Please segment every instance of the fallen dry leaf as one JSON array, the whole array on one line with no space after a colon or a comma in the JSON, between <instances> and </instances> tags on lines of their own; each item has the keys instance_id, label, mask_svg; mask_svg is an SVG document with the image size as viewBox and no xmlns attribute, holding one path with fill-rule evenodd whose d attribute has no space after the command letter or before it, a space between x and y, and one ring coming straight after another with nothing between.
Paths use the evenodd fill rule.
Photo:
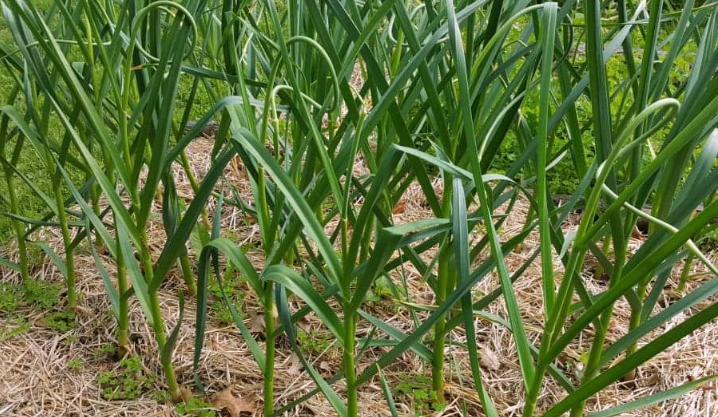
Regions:
<instances>
[{"instance_id":1,"label":"fallen dry leaf","mask_svg":"<svg viewBox=\"0 0 718 417\"><path fill-rule=\"evenodd\" d=\"M297 322L297 326L302 330L308 333L311 329L311 322L305 317L301 317Z\"/></svg>"},{"instance_id":2,"label":"fallen dry leaf","mask_svg":"<svg viewBox=\"0 0 718 417\"><path fill-rule=\"evenodd\" d=\"M253 413L257 410L256 406L252 403L237 397L232 393L231 387L229 387L224 390L214 395L212 399L212 402L215 407L220 410L224 409L229 413L231 417L239 417L242 412Z\"/></svg>"},{"instance_id":3,"label":"fallen dry leaf","mask_svg":"<svg viewBox=\"0 0 718 417\"><path fill-rule=\"evenodd\" d=\"M92 317L91 315L95 312L91 309L86 307L80 306L76 306L74 309L75 314L79 316L85 316Z\"/></svg>"},{"instance_id":4,"label":"fallen dry leaf","mask_svg":"<svg viewBox=\"0 0 718 417\"><path fill-rule=\"evenodd\" d=\"M643 238L643 234L642 233L638 227L634 227L633 231L632 229L631 237L635 239L641 239Z\"/></svg>"},{"instance_id":5,"label":"fallen dry leaf","mask_svg":"<svg viewBox=\"0 0 718 417\"><path fill-rule=\"evenodd\" d=\"M497 355L491 350L487 348L483 348L481 351L480 366L486 369L494 371L499 369L500 365L500 362Z\"/></svg>"},{"instance_id":6,"label":"fallen dry leaf","mask_svg":"<svg viewBox=\"0 0 718 417\"><path fill-rule=\"evenodd\" d=\"M256 314L249 314L249 322L247 327L251 333L263 333L265 328L265 322L264 315L260 313Z\"/></svg>"},{"instance_id":7,"label":"fallen dry leaf","mask_svg":"<svg viewBox=\"0 0 718 417\"><path fill-rule=\"evenodd\" d=\"M249 216L244 216L244 219L247 225L251 225L256 224L256 220L253 217Z\"/></svg>"},{"instance_id":8,"label":"fallen dry leaf","mask_svg":"<svg viewBox=\"0 0 718 417\"><path fill-rule=\"evenodd\" d=\"M188 401L191 397L192 399L193 395L191 391L185 387L180 387L180 395L183 401Z\"/></svg>"},{"instance_id":9,"label":"fallen dry leaf","mask_svg":"<svg viewBox=\"0 0 718 417\"><path fill-rule=\"evenodd\" d=\"M290 365L287 371L290 375L291 374L295 375L300 374L303 368L301 363L299 359L296 355L292 354L290 358Z\"/></svg>"},{"instance_id":10,"label":"fallen dry leaf","mask_svg":"<svg viewBox=\"0 0 718 417\"><path fill-rule=\"evenodd\" d=\"M654 386L658 385L661 381L661 378L658 372L652 372L648 378L644 378L645 383L644 381L642 385L643 386Z\"/></svg>"}]
</instances>

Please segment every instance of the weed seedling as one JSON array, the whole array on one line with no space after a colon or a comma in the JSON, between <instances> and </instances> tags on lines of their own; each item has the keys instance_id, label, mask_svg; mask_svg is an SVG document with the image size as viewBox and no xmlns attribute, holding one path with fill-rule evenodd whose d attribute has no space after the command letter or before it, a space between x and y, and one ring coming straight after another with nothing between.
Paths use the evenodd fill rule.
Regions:
<instances>
[{"instance_id":1,"label":"weed seedling","mask_svg":"<svg viewBox=\"0 0 718 417\"><path fill-rule=\"evenodd\" d=\"M321 333L314 331L307 332L300 330L297 334L297 341L304 351L311 354L320 354L330 347L332 339L332 335L328 333Z\"/></svg>"},{"instance_id":2,"label":"weed seedling","mask_svg":"<svg viewBox=\"0 0 718 417\"><path fill-rule=\"evenodd\" d=\"M184 402L176 405L175 410L180 416L205 417L217 417L217 412L213 409L213 405L197 397L191 397Z\"/></svg>"},{"instance_id":3,"label":"weed seedling","mask_svg":"<svg viewBox=\"0 0 718 417\"><path fill-rule=\"evenodd\" d=\"M13 313L17 308L20 302L20 295L17 289L17 287L11 284L1 283L0 286L0 311L7 314Z\"/></svg>"},{"instance_id":4,"label":"weed seedling","mask_svg":"<svg viewBox=\"0 0 718 417\"><path fill-rule=\"evenodd\" d=\"M16 318L10 319L8 323L4 326L0 328L0 342L2 342L29 331L30 326L23 317Z\"/></svg>"},{"instance_id":5,"label":"weed seedling","mask_svg":"<svg viewBox=\"0 0 718 417\"><path fill-rule=\"evenodd\" d=\"M43 321L46 326L52 329L56 330L60 332L66 332L74 328L75 328L75 314L68 312L56 312L46 315L43 319Z\"/></svg>"},{"instance_id":6,"label":"weed seedling","mask_svg":"<svg viewBox=\"0 0 718 417\"><path fill-rule=\"evenodd\" d=\"M38 280L28 280L23 283L24 302L38 309L45 310L52 308L59 302L59 294L61 287L59 284L50 283Z\"/></svg>"},{"instance_id":7,"label":"weed seedling","mask_svg":"<svg viewBox=\"0 0 718 417\"><path fill-rule=\"evenodd\" d=\"M208 288L213 296L209 304L210 309L215 312L215 318L223 324L233 323L233 318L222 294L222 288L223 288L227 297L235 306L239 314L242 315L242 309L237 307L242 305L245 295L238 287L241 282L241 277L237 274L224 279L221 289L216 280L211 281Z\"/></svg>"},{"instance_id":8,"label":"weed seedling","mask_svg":"<svg viewBox=\"0 0 718 417\"><path fill-rule=\"evenodd\" d=\"M115 355L116 353L116 349L114 345L110 344L106 344L99 347L95 348L94 353L93 351L95 357L98 358L102 358L111 357Z\"/></svg>"},{"instance_id":9,"label":"weed seedling","mask_svg":"<svg viewBox=\"0 0 718 417\"><path fill-rule=\"evenodd\" d=\"M98 377L98 383L102 390L102 397L107 400L132 400L137 398L149 388L153 381L152 377L145 375L139 355L121 360L119 364L119 368L115 370L101 372Z\"/></svg>"},{"instance_id":10,"label":"weed seedling","mask_svg":"<svg viewBox=\"0 0 718 417\"><path fill-rule=\"evenodd\" d=\"M84 361L80 358L75 357L69 361L68 361L66 366L68 370L75 372L77 372L81 370L84 365Z\"/></svg>"},{"instance_id":11,"label":"weed seedling","mask_svg":"<svg viewBox=\"0 0 718 417\"><path fill-rule=\"evenodd\" d=\"M426 415L431 413L432 406L435 411L441 411L445 405L443 402L437 402L436 392L432 388L432 381L431 377L423 375L417 375L401 374L399 377L400 382L396 385L395 391L397 396L410 400L413 404L416 415Z\"/></svg>"}]
</instances>

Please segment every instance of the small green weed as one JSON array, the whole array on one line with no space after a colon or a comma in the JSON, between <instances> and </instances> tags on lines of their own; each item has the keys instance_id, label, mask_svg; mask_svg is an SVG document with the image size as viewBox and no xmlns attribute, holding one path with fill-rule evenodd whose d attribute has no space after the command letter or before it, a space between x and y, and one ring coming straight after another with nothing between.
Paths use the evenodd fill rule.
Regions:
<instances>
[{"instance_id":1,"label":"small green weed","mask_svg":"<svg viewBox=\"0 0 718 417\"><path fill-rule=\"evenodd\" d=\"M13 313L17 308L20 302L20 295L17 287L11 284L0 283L0 311L7 313Z\"/></svg>"},{"instance_id":2,"label":"small green weed","mask_svg":"<svg viewBox=\"0 0 718 417\"><path fill-rule=\"evenodd\" d=\"M318 354L323 352L331 346L332 335L328 333L319 333L315 331L311 331L308 333L300 329L297 334L297 340L300 346L308 353Z\"/></svg>"},{"instance_id":3,"label":"small green weed","mask_svg":"<svg viewBox=\"0 0 718 417\"><path fill-rule=\"evenodd\" d=\"M23 317L19 317L8 320L11 323L7 323L4 327L0 327L0 342L10 339L21 334L25 333L29 330L30 326Z\"/></svg>"},{"instance_id":4,"label":"small green weed","mask_svg":"<svg viewBox=\"0 0 718 417\"><path fill-rule=\"evenodd\" d=\"M44 324L48 327L52 329L56 330L60 332L67 332L75 327L75 314L68 312L54 312L46 315L43 319Z\"/></svg>"},{"instance_id":5,"label":"small green weed","mask_svg":"<svg viewBox=\"0 0 718 417\"><path fill-rule=\"evenodd\" d=\"M102 390L102 397L107 400L132 400L137 398L151 386L154 378L145 375L142 366L140 356L133 356L120 361L118 369L110 371L101 372L98 377L98 383Z\"/></svg>"},{"instance_id":6,"label":"small green weed","mask_svg":"<svg viewBox=\"0 0 718 417\"><path fill-rule=\"evenodd\" d=\"M212 296L209 306L214 313L217 320L224 324L233 323L233 319L229 309L226 304L220 287L216 280L211 280L208 287ZM238 287L242 280L238 274L233 274L232 276L223 280L222 286L229 300L236 306L241 305L244 300L245 294ZM241 314L241 309L237 308L237 312Z\"/></svg>"},{"instance_id":7,"label":"small green weed","mask_svg":"<svg viewBox=\"0 0 718 417\"><path fill-rule=\"evenodd\" d=\"M28 280L21 284L17 285L4 283L0 284L0 311L7 313L14 313L20 305L26 305L39 310L47 310L55 306L59 300L60 285L39 280Z\"/></svg>"},{"instance_id":8,"label":"small green weed","mask_svg":"<svg viewBox=\"0 0 718 417\"><path fill-rule=\"evenodd\" d=\"M381 276L376 280L373 288L369 290L365 298L367 302L376 303L380 302L384 299L390 299L393 294L391 288L391 284L385 276Z\"/></svg>"},{"instance_id":9,"label":"small green weed","mask_svg":"<svg viewBox=\"0 0 718 417\"><path fill-rule=\"evenodd\" d=\"M84 361L80 358L76 357L67 362L66 366L68 370L76 372L80 371L83 367L84 365Z\"/></svg>"},{"instance_id":10,"label":"small green weed","mask_svg":"<svg viewBox=\"0 0 718 417\"><path fill-rule=\"evenodd\" d=\"M159 403L169 403L171 400L171 395L168 390L157 390L152 393L152 396L155 401Z\"/></svg>"},{"instance_id":11,"label":"small green weed","mask_svg":"<svg viewBox=\"0 0 718 417\"><path fill-rule=\"evenodd\" d=\"M406 399L410 399L413 403L416 415L423 415L430 414L432 407L437 411L442 411L437 408L444 408L436 400L436 393L432 388L432 382L431 377L424 375L399 374L399 382L396 386L395 390L395 394Z\"/></svg>"},{"instance_id":12,"label":"small green weed","mask_svg":"<svg viewBox=\"0 0 718 417\"><path fill-rule=\"evenodd\" d=\"M216 417L217 413L214 409L212 404L196 397L191 397L184 402L177 404L175 407L175 411L181 416L204 417Z\"/></svg>"},{"instance_id":13,"label":"small green weed","mask_svg":"<svg viewBox=\"0 0 718 417\"><path fill-rule=\"evenodd\" d=\"M99 347L94 350L94 356L98 358L103 357L114 355L116 351L115 347L111 344L107 344Z\"/></svg>"},{"instance_id":14,"label":"small green weed","mask_svg":"<svg viewBox=\"0 0 718 417\"><path fill-rule=\"evenodd\" d=\"M61 285L38 280L28 280L22 284L23 290L24 300L27 304L40 309L46 310L51 308L57 304L59 300L59 296Z\"/></svg>"}]
</instances>

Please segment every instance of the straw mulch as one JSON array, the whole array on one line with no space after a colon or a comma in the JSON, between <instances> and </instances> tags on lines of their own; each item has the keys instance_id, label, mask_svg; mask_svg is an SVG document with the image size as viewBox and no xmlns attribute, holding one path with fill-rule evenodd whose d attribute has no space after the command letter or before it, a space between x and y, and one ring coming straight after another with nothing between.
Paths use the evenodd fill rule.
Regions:
<instances>
[{"instance_id":1,"label":"straw mulch","mask_svg":"<svg viewBox=\"0 0 718 417\"><path fill-rule=\"evenodd\" d=\"M98 378L101 372L118 369L118 362L101 349L114 343L115 322L108 313L110 305L91 252L82 249L76 254L78 289L82 294L74 328L64 332L48 328L42 319L48 312L21 306L18 313L30 327L16 336L0 341L0 416L178 416L174 406L156 398L156 393L164 388L153 336L136 301L131 306L131 327L134 352L142 357L142 374L148 377L140 396L133 400L104 400ZM236 326L219 322L211 311L199 372L209 396L205 397L194 391L194 395L211 402L217 393L224 392L217 404L226 415L261 415L262 376ZM602 409L718 372L718 324L710 323L640 368L636 380L611 386L589 401L589 410ZM515 348L509 331L496 324L477 318L477 339L482 349L482 367L485 384L503 416L519 416L523 405L523 390ZM464 405L472 416L482 415L471 379L467 353L459 346L466 336L460 328L450 334L455 344L447 344L448 408L438 415L461 415ZM315 387L284 340L279 341L276 375L276 405L284 405ZM641 416L718 416L718 387L709 385L676 400L626 415ZM531 342L538 345L543 323L539 264L537 260L514 285ZM182 386L194 390L192 368L195 325L195 303L189 298L173 361ZM421 388L419 376L430 376L430 366L411 354L405 354L383 372L392 387L411 385ZM233 207L223 207L223 231L247 247L260 243L258 228ZM367 311L409 332L414 326L409 310L397 302L386 299L367 305ZM173 271L161 290L162 311L169 329L174 327L178 318L178 290L184 286L179 271ZM360 413L367 416L390 415L378 379L363 386L360 395ZM307 354L316 368L328 378L340 367L341 357L337 343L329 338L320 344L323 349ZM402 223L430 215L417 187L410 188L403 204L395 209L395 222ZM407 264L401 269L412 303L433 304L433 295L416 270ZM588 331L561 356L569 377L580 371L581 355L590 345L592 335ZM239 284L239 290L246 291L241 306L246 314L247 324L261 343L261 313L247 284ZM197 139L187 153L199 179L209 169L208 152L212 145L211 139ZM318 395L284 415L291 416L334 415L327 401ZM624 301L617 303L608 343L626 333L630 312ZM507 255L509 271L516 270L538 245L538 235L533 235L516 251ZM432 414L428 409L405 392L395 392L401 415ZM520 231L525 217L525 205L521 201L501 230L505 240ZM227 178L239 187L241 195L251 195L242 165L235 160L227 169ZM34 265L34 279L62 283L62 276L50 263ZM539 405L545 408L566 394L548 378ZM311 337L319 339L327 332L312 315L298 324ZM149 232L158 254L165 240L159 216ZM192 189L178 166L176 172L180 195L191 199ZM480 283L475 293L488 293L499 285L494 274ZM17 326L17 315L8 318L0 313L0 327L7 330ZM0 283L19 283L19 277L11 271L1 270ZM488 312L507 317L501 298L488 307ZM588 279L587 284L594 293L606 287L604 282ZM260 250L249 251L250 258L258 268L263 262ZM362 368L385 349L368 350ZM689 285L689 291L711 277L698 275ZM357 332L360 338L370 334L365 320ZM671 294L678 279L675 271L665 294ZM60 235L46 235L59 252ZM571 217L564 227L574 227L577 219ZM104 257L105 266L113 272L109 257ZM343 396L342 383L337 383L334 388ZM13 247L7 247L4 255L13 256ZM587 272L596 261L587 260ZM292 307L296 309L300 303L292 299ZM208 207L211 214L215 211L212 203Z\"/></svg>"}]
</instances>

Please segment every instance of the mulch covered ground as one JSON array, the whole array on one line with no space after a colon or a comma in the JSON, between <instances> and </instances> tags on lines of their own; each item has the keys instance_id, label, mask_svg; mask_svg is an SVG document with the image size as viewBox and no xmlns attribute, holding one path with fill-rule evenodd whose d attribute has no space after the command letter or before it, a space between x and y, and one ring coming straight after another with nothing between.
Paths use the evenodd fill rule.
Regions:
<instances>
[{"instance_id":1,"label":"mulch covered ground","mask_svg":"<svg viewBox=\"0 0 718 417\"><path fill-rule=\"evenodd\" d=\"M152 333L136 301L132 304L131 325L134 354L140 354L139 366L129 378L140 382L135 399L108 399L102 377L127 369L110 352L116 328L98 269L90 251L82 247L76 254L78 289L82 294L74 326L64 330L47 324L49 311L22 305L11 315L0 312L0 328L4 329L0 341L0 416L162 416L179 415L174 406L163 399L163 378ZM195 310L194 300L189 297L174 358L179 381L198 399L214 404L227 415L260 415L262 406L262 376L235 324L221 322L212 308L199 373L209 395L201 396L194 387L192 371ZM611 386L589 401L588 408L596 411L718 372L718 323L713 323L699 330L639 368L636 380ZM502 416L519 416L523 405L523 389L515 348L509 331L501 326L477 317L477 338L482 350L482 368L486 386ZM401 415L432 415L421 393L429 389L430 367L412 354L405 354L383 372L395 392L395 397ZM447 344L446 364L448 408L436 415L461 415L464 405L472 417L482 415L471 380L468 356L460 346L466 335L458 328L450 336L458 344ZM709 384L683 397L630 414L634 416L718 416L718 386ZM276 374L276 405L281 406L311 390L315 386L283 339L279 343ZM341 367L340 349L315 317L310 315L298 325L307 336L307 355L327 379ZM543 323L538 259L514 285L531 342L538 345ZM249 248L259 242L258 228L235 209L226 205L222 214L225 234ZM401 303L387 298L367 305L367 311L409 332L414 326L409 310ZM177 292L184 284L178 271L174 271L161 290L162 311L169 329L175 326L179 314ZM390 415L378 379L363 386L360 393L360 413L367 416ZM397 224L430 216L417 188L409 188L404 203L394 211ZM411 303L433 304L433 294L408 262L400 271L406 281ZM247 284L239 283L236 289L244 294L241 303L247 324L261 343L261 310ZM581 371L581 353L589 348L592 334L585 332L560 358L570 378ZM209 169L208 150L212 144L210 139L197 139L187 152L198 178ZM615 307L608 344L627 331L631 311L622 299ZM284 415L334 415L327 401L318 395ZM538 245L538 235L532 235L519 250L507 255L509 271L516 270ZM501 231L506 240L520 231L524 224L525 210L520 201ZM62 275L49 263L33 266L34 279L62 284ZM562 389L548 379L539 404L544 408L565 396ZM236 162L227 167L227 176L249 197L249 189L240 163ZM166 237L159 216L149 233L158 255ZM475 287L476 293L488 293L499 285L494 274ZM176 173L180 193L191 199L192 189L179 168ZM675 289L680 268L676 268L660 305L667 305ZM0 272L1 283L19 284L19 275L3 268ZM688 291L711 278L696 267ZM501 298L487 308L490 313L507 317ZM369 350L359 367L367 366L384 348ZM603 281L588 279L587 286L595 293L606 287ZM250 250L249 255L257 268L264 262L260 250ZM56 250L60 251L61 236L47 235ZM364 320L357 333L360 338L369 334L368 324ZM102 257L109 272L114 271L109 257ZM4 256L14 257L13 247L5 247ZM665 325L666 329L685 319L685 315ZM566 229L574 226L576 218L567 220ZM589 271L595 261L588 259L585 270ZM342 383L335 384L336 390L343 396ZM640 236L636 237L633 248L640 246ZM61 312L62 302L54 308ZM300 304L293 298L294 309Z\"/></svg>"}]
</instances>

